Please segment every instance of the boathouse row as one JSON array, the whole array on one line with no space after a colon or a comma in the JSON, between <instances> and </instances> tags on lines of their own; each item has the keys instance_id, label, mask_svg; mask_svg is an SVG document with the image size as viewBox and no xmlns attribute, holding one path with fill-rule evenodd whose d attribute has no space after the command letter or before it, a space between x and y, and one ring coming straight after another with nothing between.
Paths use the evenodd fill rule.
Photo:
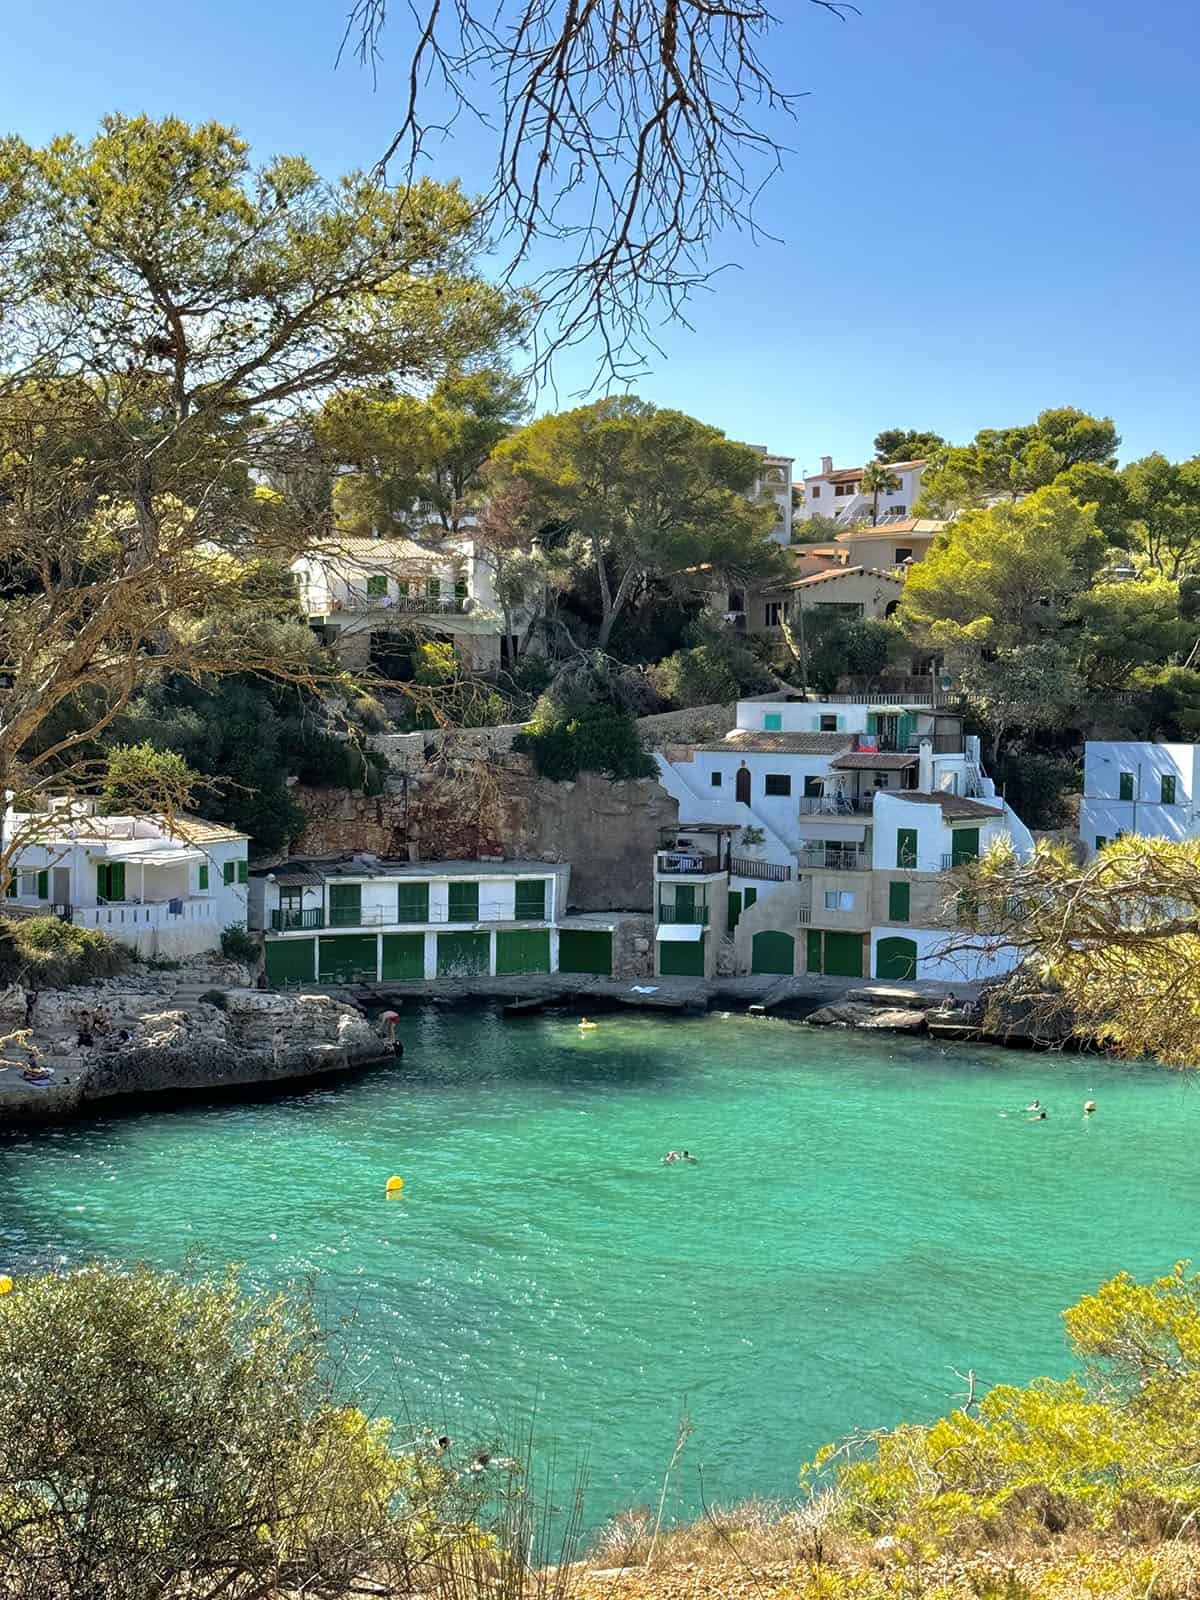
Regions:
<instances>
[{"instance_id":1,"label":"boathouse row","mask_svg":"<svg viewBox=\"0 0 1200 1600\"><path fill-rule=\"evenodd\" d=\"M440 978L568 973L613 976L645 969L647 918L604 913L567 916L570 865L517 861L399 862L359 853L336 860L293 860L275 868L254 871L250 878L249 927L263 934L266 977L272 985L430 980Z\"/></svg>"}]
</instances>

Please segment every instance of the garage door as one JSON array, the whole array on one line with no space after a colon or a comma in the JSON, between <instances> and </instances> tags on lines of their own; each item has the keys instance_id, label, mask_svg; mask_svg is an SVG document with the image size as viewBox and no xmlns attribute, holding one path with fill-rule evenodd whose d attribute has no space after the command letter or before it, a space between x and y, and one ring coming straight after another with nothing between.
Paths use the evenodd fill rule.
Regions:
<instances>
[{"instance_id":1,"label":"garage door","mask_svg":"<svg viewBox=\"0 0 1200 1600\"><path fill-rule=\"evenodd\" d=\"M793 975L795 968L794 938L786 932L769 930L754 934L752 941L752 973Z\"/></svg>"},{"instance_id":2,"label":"garage door","mask_svg":"<svg viewBox=\"0 0 1200 1600\"><path fill-rule=\"evenodd\" d=\"M382 978L400 981L418 981L424 978L424 952L425 940L423 934L401 934L397 935L384 935L382 939Z\"/></svg>"},{"instance_id":3,"label":"garage door","mask_svg":"<svg viewBox=\"0 0 1200 1600\"><path fill-rule=\"evenodd\" d=\"M704 977L705 938L703 934L698 940L659 940L659 975Z\"/></svg>"},{"instance_id":4,"label":"garage door","mask_svg":"<svg viewBox=\"0 0 1200 1600\"><path fill-rule=\"evenodd\" d=\"M374 981L376 973L377 939L375 935L342 935L318 938L318 970L320 981L324 983L348 982L363 979Z\"/></svg>"},{"instance_id":5,"label":"garage door","mask_svg":"<svg viewBox=\"0 0 1200 1600\"><path fill-rule=\"evenodd\" d=\"M858 934L826 931L824 935L824 971L827 976L863 977L863 938Z\"/></svg>"},{"instance_id":6,"label":"garage door","mask_svg":"<svg viewBox=\"0 0 1200 1600\"><path fill-rule=\"evenodd\" d=\"M267 940L265 944L265 969L268 982L273 985L300 982L313 983L315 976L315 939L282 940Z\"/></svg>"},{"instance_id":7,"label":"garage door","mask_svg":"<svg viewBox=\"0 0 1200 1600\"><path fill-rule=\"evenodd\" d=\"M609 930L563 930L560 935L559 970L566 973L585 973L603 976L612 976L612 936Z\"/></svg>"},{"instance_id":8,"label":"garage door","mask_svg":"<svg viewBox=\"0 0 1200 1600\"><path fill-rule=\"evenodd\" d=\"M917 947L915 941L899 936L879 939L876 949L876 977L882 979L913 981L916 977Z\"/></svg>"},{"instance_id":9,"label":"garage door","mask_svg":"<svg viewBox=\"0 0 1200 1600\"><path fill-rule=\"evenodd\" d=\"M499 931L496 936L496 972L501 975L550 973L550 935L548 930L523 930L519 931Z\"/></svg>"},{"instance_id":10,"label":"garage door","mask_svg":"<svg viewBox=\"0 0 1200 1600\"><path fill-rule=\"evenodd\" d=\"M437 970L439 976L466 977L488 974L490 962L490 933L477 932L444 933L438 935L438 953Z\"/></svg>"}]
</instances>

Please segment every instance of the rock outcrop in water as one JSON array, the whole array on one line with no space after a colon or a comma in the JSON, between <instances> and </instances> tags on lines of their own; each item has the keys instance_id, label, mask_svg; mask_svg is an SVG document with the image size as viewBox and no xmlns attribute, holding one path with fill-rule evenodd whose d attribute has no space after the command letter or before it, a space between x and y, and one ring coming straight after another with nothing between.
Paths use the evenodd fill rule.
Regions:
<instances>
[{"instance_id":1,"label":"rock outcrop in water","mask_svg":"<svg viewBox=\"0 0 1200 1600\"><path fill-rule=\"evenodd\" d=\"M391 1048L356 1008L325 996L263 993L244 987L206 988L195 980L187 987L136 979L111 980L95 987L30 993L16 985L0 992L0 1034L12 1036L29 1029L28 1039L12 1038L0 1051L0 1122L55 1120L122 1096L246 1087L347 1071L391 1055ZM46 1082L30 1083L22 1073L34 1061L51 1070Z\"/></svg>"}]
</instances>

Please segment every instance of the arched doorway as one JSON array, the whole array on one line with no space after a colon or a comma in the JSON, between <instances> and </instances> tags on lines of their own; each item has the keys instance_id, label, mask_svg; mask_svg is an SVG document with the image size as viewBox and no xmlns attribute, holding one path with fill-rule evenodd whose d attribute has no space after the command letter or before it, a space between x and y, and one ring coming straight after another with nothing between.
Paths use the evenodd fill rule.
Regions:
<instances>
[{"instance_id":1,"label":"arched doorway","mask_svg":"<svg viewBox=\"0 0 1200 1600\"><path fill-rule=\"evenodd\" d=\"M749 769L743 765L737 771L735 781L735 797L738 803L749 805L751 798L751 775Z\"/></svg>"},{"instance_id":2,"label":"arched doorway","mask_svg":"<svg viewBox=\"0 0 1200 1600\"><path fill-rule=\"evenodd\" d=\"M917 955L917 945L912 939L901 937L890 937L879 940L876 950L876 978L904 981L914 981L916 977Z\"/></svg>"},{"instance_id":3,"label":"arched doorway","mask_svg":"<svg viewBox=\"0 0 1200 1600\"><path fill-rule=\"evenodd\" d=\"M752 941L751 971L755 974L768 974L793 975L795 970L795 954L793 937L785 932L774 930L768 930L754 934Z\"/></svg>"}]
</instances>

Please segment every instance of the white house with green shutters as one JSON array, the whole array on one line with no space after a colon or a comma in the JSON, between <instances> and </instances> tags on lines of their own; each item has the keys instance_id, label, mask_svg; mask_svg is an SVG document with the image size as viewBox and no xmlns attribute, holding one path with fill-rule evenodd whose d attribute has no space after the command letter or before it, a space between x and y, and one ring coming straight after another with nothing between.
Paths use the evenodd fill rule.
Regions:
<instances>
[{"instance_id":1,"label":"white house with green shutters","mask_svg":"<svg viewBox=\"0 0 1200 1600\"><path fill-rule=\"evenodd\" d=\"M26 813L5 809L2 847L11 854L7 891L8 909L20 915L53 914L82 927L97 929L149 958L178 959L215 950L225 927L246 925L248 890L247 836L221 824L182 814L173 818L97 815L94 800L52 800L44 812Z\"/></svg>"},{"instance_id":2,"label":"white house with green shutters","mask_svg":"<svg viewBox=\"0 0 1200 1600\"><path fill-rule=\"evenodd\" d=\"M1180 842L1200 836L1200 745L1127 741L1086 741L1084 761L1084 786L1079 818L1079 837L1089 856L1125 834L1159 837Z\"/></svg>"},{"instance_id":3,"label":"white house with green shutters","mask_svg":"<svg viewBox=\"0 0 1200 1600\"><path fill-rule=\"evenodd\" d=\"M251 876L250 927L263 931L267 980L276 986L357 982L414 982L442 978L537 975L562 971L607 976L612 972L612 930L597 920L566 917L570 865L519 861L400 862L358 853L335 860L295 860Z\"/></svg>"}]
</instances>

